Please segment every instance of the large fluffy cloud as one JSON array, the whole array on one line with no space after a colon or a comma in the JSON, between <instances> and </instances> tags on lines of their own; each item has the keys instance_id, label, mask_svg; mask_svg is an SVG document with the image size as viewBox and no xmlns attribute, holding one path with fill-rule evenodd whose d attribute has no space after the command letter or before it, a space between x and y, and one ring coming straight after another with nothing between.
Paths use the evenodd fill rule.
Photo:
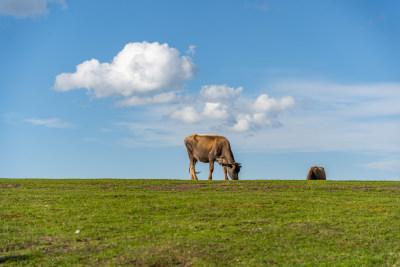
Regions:
<instances>
[{"instance_id":1,"label":"large fluffy cloud","mask_svg":"<svg viewBox=\"0 0 400 267\"><path fill-rule=\"evenodd\" d=\"M0 0L0 14L10 15L15 17L19 19L29 17L31 17L48 14L49 10L47 6L48 3L56 3L61 4L62 8L66 8L66 4L64 0Z\"/></svg>"},{"instance_id":2,"label":"large fluffy cloud","mask_svg":"<svg viewBox=\"0 0 400 267\"><path fill-rule=\"evenodd\" d=\"M63 91L84 88L99 98L113 96L134 97L122 103L120 105L135 105L151 101L148 97L149 94L155 94L161 91L172 91L180 88L185 80L193 78L197 69L190 57L180 55L179 51L165 44L142 42L137 42L133 43L128 43L114 58L111 63L102 63L95 59L88 60L76 66L76 72L72 73L63 73L57 76L54 86L55 91ZM146 98L141 102L142 96Z\"/></svg>"},{"instance_id":3,"label":"large fluffy cloud","mask_svg":"<svg viewBox=\"0 0 400 267\"><path fill-rule=\"evenodd\" d=\"M201 88L197 102L191 105L187 105L171 113L169 118L187 123L195 123L206 120L211 121L218 121L220 125L224 125L228 129L240 132L280 126L281 124L277 119L279 113L286 111L293 107L295 103L294 97L286 96L279 99L271 97L266 94L261 94L255 101L239 99L239 96L243 90L242 86L235 89L226 85L206 85Z\"/></svg>"}]
</instances>

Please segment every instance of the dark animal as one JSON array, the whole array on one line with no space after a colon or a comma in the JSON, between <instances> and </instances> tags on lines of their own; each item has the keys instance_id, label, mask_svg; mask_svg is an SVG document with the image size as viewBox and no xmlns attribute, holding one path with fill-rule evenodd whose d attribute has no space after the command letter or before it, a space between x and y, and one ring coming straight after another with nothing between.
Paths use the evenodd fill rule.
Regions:
<instances>
[{"instance_id":1,"label":"dark animal","mask_svg":"<svg viewBox=\"0 0 400 267\"><path fill-rule=\"evenodd\" d=\"M326 180L326 175L325 171L323 167L313 166L315 167L311 167L307 175L307 180Z\"/></svg>"},{"instance_id":2,"label":"dark animal","mask_svg":"<svg viewBox=\"0 0 400 267\"><path fill-rule=\"evenodd\" d=\"M227 173L227 168L230 176L232 180L238 180L238 174L241 167L240 163L236 163L233 155L231 150L229 141L225 137L216 135L205 135L193 134L187 137L186 137L184 141L186 146L190 162L189 168L191 176L191 180L198 180L196 174L195 170L195 166L198 161L205 163L209 163L209 175L208 180L212 180L212 173L214 169L214 161L216 161L223 167L223 171L225 176L225 180L228 180Z\"/></svg>"}]
</instances>

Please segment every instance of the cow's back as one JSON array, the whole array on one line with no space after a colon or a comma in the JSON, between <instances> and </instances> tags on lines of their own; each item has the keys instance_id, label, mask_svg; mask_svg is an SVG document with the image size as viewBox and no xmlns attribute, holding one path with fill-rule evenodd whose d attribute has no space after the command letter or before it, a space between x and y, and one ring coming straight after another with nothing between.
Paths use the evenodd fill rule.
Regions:
<instances>
[{"instance_id":1,"label":"cow's back","mask_svg":"<svg viewBox=\"0 0 400 267\"><path fill-rule=\"evenodd\" d=\"M186 146L189 146L192 152L194 157L198 160L202 162L208 162L209 160L209 154L212 149L219 143L222 141L227 141L226 137L215 135L207 135L193 134L185 138L185 142Z\"/></svg>"},{"instance_id":2,"label":"cow's back","mask_svg":"<svg viewBox=\"0 0 400 267\"><path fill-rule=\"evenodd\" d=\"M323 167L313 166L315 167L311 167L307 175L307 180L326 180L326 175L325 171Z\"/></svg>"}]
</instances>

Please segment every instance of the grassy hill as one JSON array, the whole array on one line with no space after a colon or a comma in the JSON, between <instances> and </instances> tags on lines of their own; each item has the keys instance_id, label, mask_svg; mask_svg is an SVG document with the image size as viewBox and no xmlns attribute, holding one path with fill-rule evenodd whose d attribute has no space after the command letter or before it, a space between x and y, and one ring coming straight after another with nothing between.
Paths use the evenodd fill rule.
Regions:
<instances>
[{"instance_id":1,"label":"grassy hill","mask_svg":"<svg viewBox=\"0 0 400 267\"><path fill-rule=\"evenodd\" d=\"M34 265L50 266L75 265L193 266L232 266L305 265L400 266L400 182L277 181L273 180L241 181L131 180L96 179L88 180L0 179L0 264L25 266Z\"/></svg>"}]
</instances>

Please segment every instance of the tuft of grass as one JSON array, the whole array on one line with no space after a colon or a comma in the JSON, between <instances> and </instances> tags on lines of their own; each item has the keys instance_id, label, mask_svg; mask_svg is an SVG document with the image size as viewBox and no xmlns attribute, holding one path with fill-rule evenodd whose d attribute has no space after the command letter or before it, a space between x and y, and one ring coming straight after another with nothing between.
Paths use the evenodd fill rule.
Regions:
<instances>
[{"instance_id":1,"label":"tuft of grass","mask_svg":"<svg viewBox=\"0 0 400 267\"><path fill-rule=\"evenodd\" d=\"M40 179L0 179L0 264L14 266L125 265L142 266L234 266L305 265L400 266L400 186L400 182L302 181L257 180L251 181L209 181L96 179L92 180L68 179L64 180Z\"/></svg>"}]
</instances>

